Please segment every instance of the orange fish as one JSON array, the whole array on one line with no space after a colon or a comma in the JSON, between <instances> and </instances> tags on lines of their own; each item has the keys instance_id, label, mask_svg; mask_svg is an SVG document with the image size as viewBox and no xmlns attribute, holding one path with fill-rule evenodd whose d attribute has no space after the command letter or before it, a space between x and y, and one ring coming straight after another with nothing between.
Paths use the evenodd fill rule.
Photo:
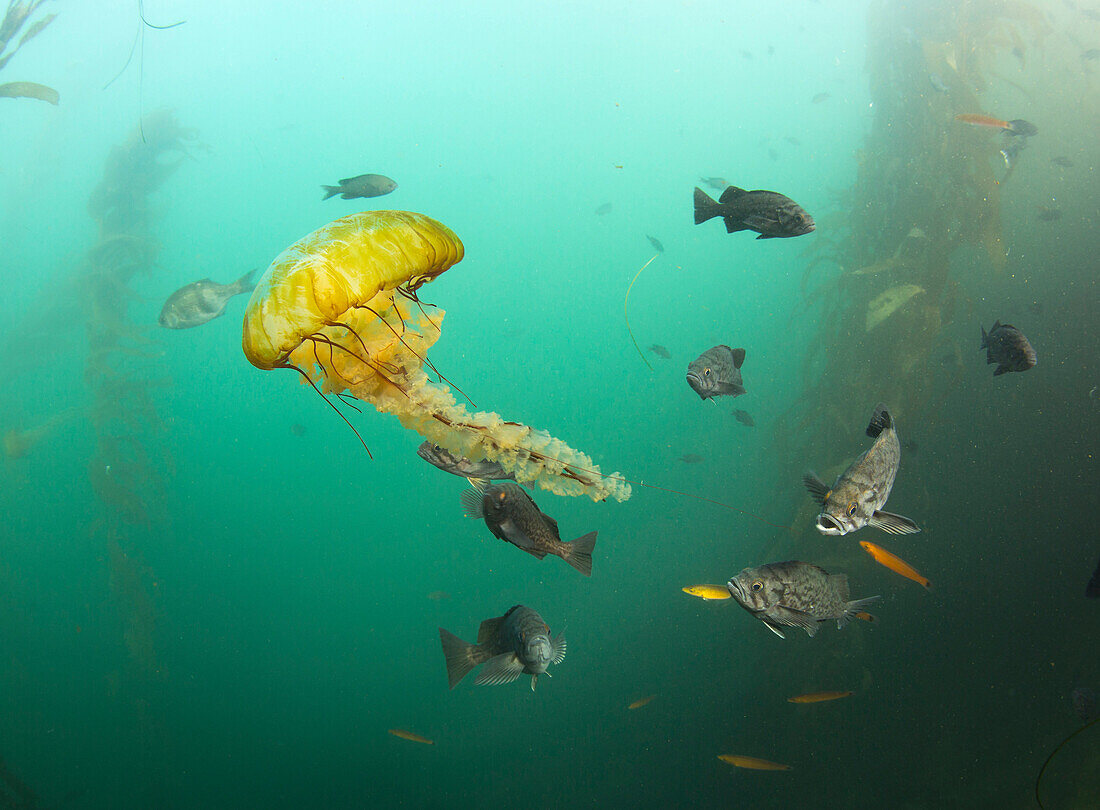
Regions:
<instances>
[{"instance_id":1,"label":"orange fish","mask_svg":"<svg viewBox=\"0 0 1100 810\"><path fill-rule=\"evenodd\" d=\"M683 592L707 600L722 600L731 598L731 594L728 588L725 586L703 584L699 585L687 586L682 588Z\"/></svg>"},{"instance_id":2,"label":"orange fish","mask_svg":"<svg viewBox=\"0 0 1100 810\"><path fill-rule=\"evenodd\" d=\"M389 729L388 733L402 739L429 745L434 745L434 741L431 740L411 732L401 729Z\"/></svg>"},{"instance_id":3,"label":"orange fish","mask_svg":"<svg viewBox=\"0 0 1100 810\"><path fill-rule=\"evenodd\" d=\"M628 706L628 710L635 710L645 706L651 702L657 695L655 694L637 700L633 702Z\"/></svg>"},{"instance_id":4,"label":"orange fish","mask_svg":"<svg viewBox=\"0 0 1100 810\"><path fill-rule=\"evenodd\" d=\"M835 700L845 698L852 695L853 691L824 691L826 692L809 693L788 698L788 702L802 704L815 703Z\"/></svg>"},{"instance_id":5,"label":"orange fish","mask_svg":"<svg viewBox=\"0 0 1100 810\"><path fill-rule=\"evenodd\" d=\"M791 766L752 757L737 755L719 755L719 759L740 768L759 770L782 771L791 770Z\"/></svg>"},{"instance_id":6,"label":"orange fish","mask_svg":"<svg viewBox=\"0 0 1100 810\"><path fill-rule=\"evenodd\" d=\"M1007 130L1011 130L1012 126L1009 122L981 114L959 114L955 116L955 120L972 125Z\"/></svg>"},{"instance_id":7,"label":"orange fish","mask_svg":"<svg viewBox=\"0 0 1100 810\"><path fill-rule=\"evenodd\" d=\"M860 611L855 614L855 617L861 620L868 622L875 622L875 617L871 614L864 611Z\"/></svg>"},{"instance_id":8,"label":"orange fish","mask_svg":"<svg viewBox=\"0 0 1100 810\"><path fill-rule=\"evenodd\" d=\"M860 545L880 564L899 574L916 582L927 588L931 588L931 582L903 560L881 547L866 541L861 541Z\"/></svg>"}]
</instances>

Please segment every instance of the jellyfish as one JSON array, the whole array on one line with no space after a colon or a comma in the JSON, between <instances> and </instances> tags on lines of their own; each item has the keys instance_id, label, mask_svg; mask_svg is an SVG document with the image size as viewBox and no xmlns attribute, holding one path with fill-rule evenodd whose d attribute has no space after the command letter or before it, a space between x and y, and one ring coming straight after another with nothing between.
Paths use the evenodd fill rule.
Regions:
<instances>
[{"instance_id":1,"label":"jellyfish","mask_svg":"<svg viewBox=\"0 0 1100 810\"><path fill-rule=\"evenodd\" d=\"M293 368L318 392L369 403L382 413L395 415L402 425L451 452L473 460L497 461L521 483L534 484L560 495L587 495L594 500L629 498L631 487L619 474L604 475L590 458L544 431L486 412L469 413L425 356L440 335L445 312L421 301L417 291L463 258L463 244L449 228L423 214L401 211L372 211L342 217L304 237L277 256L255 288L244 315L242 346L246 358L259 369ZM431 381L425 368L439 375L440 382Z\"/></svg>"},{"instance_id":2,"label":"jellyfish","mask_svg":"<svg viewBox=\"0 0 1100 810\"><path fill-rule=\"evenodd\" d=\"M82 408L72 407L51 416L36 425L25 428L11 428L4 433L2 439L4 454L11 459L23 458L39 443L55 434L58 430L84 412Z\"/></svg>"}]
</instances>

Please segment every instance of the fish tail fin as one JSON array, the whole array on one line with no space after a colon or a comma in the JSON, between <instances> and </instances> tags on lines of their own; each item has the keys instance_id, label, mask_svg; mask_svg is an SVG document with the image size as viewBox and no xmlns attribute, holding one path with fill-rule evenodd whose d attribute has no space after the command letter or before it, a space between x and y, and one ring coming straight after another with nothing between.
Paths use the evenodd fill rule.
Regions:
<instances>
[{"instance_id":1,"label":"fish tail fin","mask_svg":"<svg viewBox=\"0 0 1100 810\"><path fill-rule=\"evenodd\" d=\"M259 268L252 268L233 283L237 289L237 294L251 292L256 286L253 282L254 275Z\"/></svg>"},{"instance_id":2,"label":"fish tail fin","mask_svg":"<svg viewBox=\"0 0 1100 810\"><path fill-rule=\"evenodd\" d=\"M847 602L845 606L845 610L842 616L837 619L838 628L843 628L852 618L857 618L857 614L865 614L860 617L867 621L874 621L874 616L864 609L869 605L881 598L877 595L871 597Z\"/></svg>"},{"instance_id":3,"label":"fish tail fin","mask_svg":"<svg viewBox=\"0 0 1100 810\"><path fill-rule=\"evenodd\" d=\"M700 224L712 218L720 215L721 208L719 204L705 192L701 189L695 186L694 191L694 221L696 225Z\"/></svg>"},{"instance_id":4,"label":"fish tail fin","mask_svg":"<svg viewBox=\"0 0 1100 810\"><path fill-rule=\"evenodd\" d=\"M876 406L869 424L866 430L867 435L872 438L877 438L883 431L892 427L892 419L885 404L880 402Z\"/></svg>"},{"instance_id":5,"label":"fish tail fin","mask_svg":"<svg viewBox=\"0 0 1100 810\"><path fill-rule=\"evenodd\" d=\"M596 541L597 532L593 531L567 544L568 552L564 559L569 564L585 576L591 576L592 566L592 555Z\"/></svg>"},{"instance_id":6,"label":"fish tail fin","mask_svg":"<svg viewBox=\"0 0 1100 810\"><path fill-rule=\"evenodd\" d=\"M343 192L342 188L338 186L333 186L323 185L321 186L325 193L323 200L326 200L334 196Z\"/></svg>"},{"instance_id":7,"label":"fish tail fin","mask_svg":"<svg viewBox=\"0 0 1100 810\"><path fill-rule=\"evenodd\" d=\"M478 663L474 654L479 649L477 644L469 644L443 628L439 628L440 641L445 656L449 688L453 689Z\"/></svg>"}]
</instances>

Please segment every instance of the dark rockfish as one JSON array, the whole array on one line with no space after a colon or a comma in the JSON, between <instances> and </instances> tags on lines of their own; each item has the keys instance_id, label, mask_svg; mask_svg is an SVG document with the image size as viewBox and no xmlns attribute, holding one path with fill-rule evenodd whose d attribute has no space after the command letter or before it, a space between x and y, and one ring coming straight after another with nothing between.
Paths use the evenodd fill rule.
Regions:
<instances>
[{"instance_id":1,"label":"dark rockfish","mask_svg":"<svg viewBox=\"0 0 1100 810\"><path fill-rule=\"evenodd\" d=\"M529 495L516 483L503 483L466 489L460 497L468 517L482 518L493 535L514 545L541 560L548 554L558 556L586 576L591 576L592 554L598 533L593 531L571 542L561 542L557 522L551 517L541 512Z\"/></svg>"},{"instance_id":2,"label":"dark rockfish","mask_svg":"<svg viewBox=\"0 0 1100 810\"><path fill-rule=\"evenodd\" d=\"M1100 598L1100 562L1098 562L1096 569L1086 587L1086 598Z\"/></svg>"},{"instance_id":3,"label":"dark rockfish","mask_svg":"<svg viewBox=\"0 0 1100 810\"><path fill-rule=\"evenodd\" d=\"M866 433L877 440L839 476L831 489L811 472L803 476L803 482L811 494L823 507L816 520L816 528L824 535L845 535L869 524L892 534L908 534L920 531L913 521L900 515L882 511L891 491L900 462L901 448L893 421L884 404L880 403L876 407Z\"/></svg>"},{"instance_id":4,"label":"dark rockfish","mask_svg":"<svg viewBox=\"0 0 1100 810\"><path fill-rule=\"evenodd\" d=\"M498 462L484 460L476 462L456 455L429 441L425 441L417 448L417 455L434 466L446 472L469 479L484 481L502 479L514 479L514 475L505 471Z\"/></svg>"},{"instance_id":5,"label":"dark rockfish","mask_svg":"<svg viewBox=\"0 0 1100 810\"><path fill-rule=\"evenodd\" d=\"M663 244L659 240L654 237L647 235L647 239L650 243L653 248L659 253L663 253L664 249Z\"/></svg>"},{"instance_id":6,"label":"dark rockfish","mask_svg":"<svg viewBox=\"0 0 1100 810\"><path fill-rule=\"evenodd\" d=\"M690 363L686 377L689 386L704 400L724 395L736 397L746 393L740 369L744 361L746 353L744 348L732 349L725 345L719 345L708 350Z\"/></svg>"},{"instance_id":7,"label":"dark rockfish","mask_svg":"<svg viewBox=\"0 0 1100 810\"><path fill-rule=\"evenodd\" d=\"M253 291L255 285L251 281L255 268L230 284L218 284L206 278L184 286L169 296L162 309L158 322L163 327L173 329L182 329L200 326L222 315L230 298L236 295Z\"/></svg>"},{"instance_id":8,"label":"dark rockfish","mask_svg":"<svg viewBox=\"0 0 1100 810\"><path fill-rule=\"evenodd\" d=\"M694 190L694 220L697 225L715 217L722 217L728 233L750 230L760 233L757 239L782 238L800 236L816 230L814 220L804 209L791 199L779 193L763 190L746 191L731 185L722 194L717 203L697 186Z\"/></svg>"},{"instance_id":9,"label":"dark rockfish","mask_svg":"<svg viewBox=\"0 0 1100 810\"><path fill-rule=\"evenodd\" d=\"M755 423L753 417L747 412L738 408L732 412L738 422L748 427L754 427Z\"/></svg>"},{"instance_id":10,"label":"dark rockfish","mask_svg":"<svg viewBox=\"0 0 1100 810\"><path fill-rule=\"evenodd\" d=\"M1089 723L1097 717L1097 701L1095 693L1090 689L1086 687L1078 687L1073 690L1071 694L1071 700L1075 711L1082 723Z\"/></svg>"},{"instance_id":11,"label":"dark rockfish","mask_svg":"<svg viewBox=\"0 0 1100 810\"><path fill-rule=\"evenodd\" d=\"M389 194L397 188L396 182L386 176L375 174L365 174L350 178L341 179L338 186L321 185L325 192L324 201L338 194L344 199L363 198L369 198Z\"/></svg>"},{"instance_id":12,"label":"dark rockfish","mask_svg":"<svg viewBox=\"0 0 1100 810\"><path fill-rule=\"evenodd\" d=\"M566 653L566 644L563 633L551 640L549 627L535 610L521 605L516 605L509 609L504 616L483 621L478 630L477 643L469 644L443 628L439 628L440 638L446 662L449 685L452 689L475 667L483 663L484 667L475 680L476 685L494 685L513 682L523 673L532 674L531 688L533 692L539 675L546 672L550 663L560 664Z\"/></svg>"},{"instance_id":13,"label":"dark rockfish","mask_svg":"<svg viewBox=\"0 0 1100 810\"><path fill-rule=\"evenodd\" d=\"M997 363L998 367L994 370L994 377L1008 372L1023 372L1035 366L1037 362L1036 353L1025 336L1011 324L1001 324L998 319L988 333L982 328L982 337L980 349L987 349L987 364Z\"/></svg>"},{"instance_id":14,"label":"dark rockfish","mask_svg":"<svg viewBox=\"0 0 1100 810\"><path fill-rule=\"evenodd\" d=\"M716 177L704 177L700 178L700 181L712 188L721 191L728 187L729 184L725 177Z\"/></svg>"},{"instance_id":15,"label":"dark rockfish","mask_svg":"<svg viewBox=\"0 0 1100 810\"><path fill-rule=\"evenodd\" d=\"M666 347L658 344L653 344L647 349L662 359L671 359L671 355Z\"/></svg>"},{"instance_id":16,"label":"dark rockfish","mask_svg":"<svg viewBox=\"0 0 1100 810\"><path fill-rule=\"evenodd\" d=\"M731 594L741 606L756 617L781 638L786 638L779 627L801 627L813 638L820 623L835 618L839 629L879 596L875 596L850 602L847 575L841 574L832 575L816 565L798 561L788 561L744 569L726 584Z\"/></svg>"}]
</instances>

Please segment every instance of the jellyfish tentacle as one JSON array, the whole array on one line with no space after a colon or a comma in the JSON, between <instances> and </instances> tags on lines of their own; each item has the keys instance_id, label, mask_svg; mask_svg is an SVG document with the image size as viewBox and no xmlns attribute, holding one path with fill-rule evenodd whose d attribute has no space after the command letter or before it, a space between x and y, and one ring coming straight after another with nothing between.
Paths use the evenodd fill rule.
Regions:
<instances>
[{"instance_id":1,"label":"jellyfish tentacle","mask_svg":"<svg viewBox=\"0 0 1100 810\"><path fill-rule=\"evenodd\" d=\"M329 399L319 390L304 370L296 366L287 364L286 368L291 368L298 372L314 391L348 426L355 434L362 444L369 457L373 460L373 456L360 433Z\"/></svg>"}]
</instances>

